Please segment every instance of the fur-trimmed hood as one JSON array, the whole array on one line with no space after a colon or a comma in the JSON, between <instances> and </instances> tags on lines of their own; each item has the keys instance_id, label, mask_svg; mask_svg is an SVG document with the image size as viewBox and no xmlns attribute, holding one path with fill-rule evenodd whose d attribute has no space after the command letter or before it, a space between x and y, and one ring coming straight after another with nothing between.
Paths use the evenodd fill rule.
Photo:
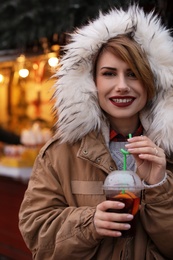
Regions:
<instances>
[{"instance_id":1,"label":"fur-trimmed hood","mask_svg":"<svg viewBox=\"0 0 173 260\"><path fill-rule=\"evenodd\" d=\"M143 111L140 116L146 133L155 143L159 145L169 154L173 152L173 40L168 29L162 26L159 18L151 12L147 14L137 6L134 5L129 7L127 11L120 9L112 9L109 13L105 14L100 13L98 18L75 32L71 36L71 42L65 48L66 52L61 61L60 68L55 75L59 78L55 85L56 90L55 95L56 101L55 108L58 114L57 130L62 142L74 142L93 130L102 130L105 124L103 114L98 104L97 91L93 78L92 71L92 57L97 52L101 45L119 34L129 33L133 33L135 41L138 42L146 54L155 78L156 96L153 100L150 108Z\"/></svg>"}]
</instances>

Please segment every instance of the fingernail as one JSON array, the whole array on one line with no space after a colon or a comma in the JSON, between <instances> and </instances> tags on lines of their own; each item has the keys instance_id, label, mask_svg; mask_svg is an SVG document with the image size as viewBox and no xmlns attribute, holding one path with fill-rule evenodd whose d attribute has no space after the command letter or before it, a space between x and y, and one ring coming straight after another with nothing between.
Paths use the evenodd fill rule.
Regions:
<instances>
[{"instance_id":1,"label":"fingernail","mask_svg":"<svg viewBox=\"0 0 173 260\"><path fill-rule=\"evenodd\" d=\"M132 138L128 138L127 141L130 142L132 141L133 137Z\"/></svg>"},{"instance_id":2,"label":"fingernail","mask_svg":"<svg viewBox=\"0 0 173 260\"><path fill-rule=\"evenodd\" d=\"M127 215L127 219L131 220L132 218L133 220L133 215Z\"/></svg>"},{"instance_id":3,"label":"fingernail","mask_svg":"<svg viewBox=\"0 0 173 260\"><path fill-rule=\"evenodd\" d=\"M131 152L135 150L131 148L130 148L126 150L128 150L128 152Z\"/></svg>"},{"instance_id":4,"label":"fingernail","mask_svg":"<svg viewBox=\"0 0 173 260\"><path fill-rule=\"evenodd\" d=\"M128 229L132 228L131 227L131 225L127 224L125 224L124 227Z\"/></svg>"},{"instance_id":5,"label":"fingernail","mask_svg":"<svg viewBox=\"0 0 173 260\"><path fill-rule=\"evenodd\" d=\"M118 207L124 207L126 205L123 203L118 203Z\"/></svg>"}]
</instances>

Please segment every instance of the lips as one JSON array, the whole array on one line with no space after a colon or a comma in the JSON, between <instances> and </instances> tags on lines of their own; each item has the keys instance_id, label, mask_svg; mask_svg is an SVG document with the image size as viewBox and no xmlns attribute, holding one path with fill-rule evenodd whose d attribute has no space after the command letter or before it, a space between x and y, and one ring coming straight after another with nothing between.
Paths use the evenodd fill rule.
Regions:
<instances>
[{"instance_id":1,"label":"lips","mask_svg":"<svg viewBox=\"0 0 173 260\"><path fill-rule=\"evenodd\" d=\"M116 106L119 107L127 107L131 105L135 99L134 97L113 97L111 98L110 99L111 103Z\"/></svg>"}]
</instances>

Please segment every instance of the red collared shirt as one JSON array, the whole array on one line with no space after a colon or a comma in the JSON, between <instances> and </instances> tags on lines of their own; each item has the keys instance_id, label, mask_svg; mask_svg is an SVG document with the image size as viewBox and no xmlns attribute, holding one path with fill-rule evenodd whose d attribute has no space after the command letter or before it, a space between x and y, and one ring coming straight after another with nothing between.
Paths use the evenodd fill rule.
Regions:
<instances>
[{"instance_id":1,"label":"red collared shirt","mask_svg":"<svg viewBox=\"0 0 173 260\"><path fill-rule=\"evenodd\" d=\"M110 141L121 142L126 142L129 137L127 136L125 136L121 134L116 132L115 130L111 129L110 130ZM140 123L140 125L136 131L132 134L132 137L137 136L139 136L143 134L143 127Z\"/></svg>"}]
</instances>

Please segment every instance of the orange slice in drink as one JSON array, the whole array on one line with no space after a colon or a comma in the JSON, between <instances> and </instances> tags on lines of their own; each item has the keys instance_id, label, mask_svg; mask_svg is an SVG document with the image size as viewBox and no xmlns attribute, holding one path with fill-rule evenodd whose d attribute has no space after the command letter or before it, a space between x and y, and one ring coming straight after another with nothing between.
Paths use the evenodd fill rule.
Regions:
<instances>
[{"instance_id":1,"label":"orange slice in drink","mask_svg":"<svg viewBox=\"0 0 173 260\"><path fill-rule=\"evenodd\" d=\"M123 198L134 199L138 197L133 193L129 191L122 191L117 195L113 197L116 198Z\"/></svg>"},{"instance_id":2,"label":"orange slice in drink","mask_svg":"<svg viewBox=\"0 0 173 260\"><path fill-rule=\"evenodd\" d=\"M131 201L133 206L131 214L134 215L137 213L139 205L139 198L133 193L129 191L122 191L117 195L113 197L116 199L128 199L129 202L129 200Z\"/></svg>"}]
</instances>

